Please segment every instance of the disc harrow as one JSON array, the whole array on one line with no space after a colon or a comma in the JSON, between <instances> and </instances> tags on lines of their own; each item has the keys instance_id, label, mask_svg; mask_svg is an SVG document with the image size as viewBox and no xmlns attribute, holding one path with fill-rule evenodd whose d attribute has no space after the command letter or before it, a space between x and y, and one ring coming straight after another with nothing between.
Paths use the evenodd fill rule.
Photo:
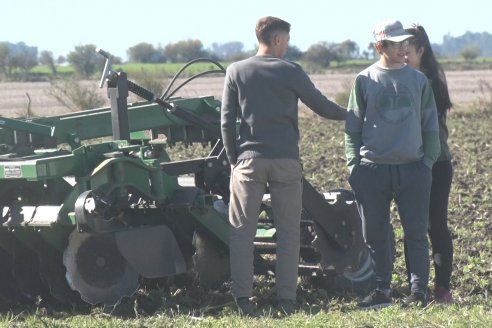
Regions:
<instances>
[{"instance_id":1,"label":"disc harrow","mask_svg":"<svg viewBox=\"0 0 492 328\"><path fill-rule=\"evenodd\" d=\"M203 286L214 287L229 278L228 237L229 166L220 135L220 102L212 97L181 98L173 96L184 84L171 89L172 83L160 98L128 79L125 72L111 70L111 54L98 50L107 59L100 85L107 88L111 106L60 115L26 119L0 118L0 300L13 306L43 301L74 305L83 304L115 306L125 297L130 297L139 289L141 278L154 279L188 273L195 274ZM350 191L335 191L325 194L317 192L308 181L304 180L301 255L299 269L301 275L323 277L333 274L348 282L361 283L370 282L372 278L371 258L362 240L360 222ZM264 200L255 242L255 274L270 274L274 273L276 231L267 193ZM178 143L200 143L210 145L209 154L205 157L173 161L166 150ZM143 101L128 103L129 92L139 96ZM223 71L223 67L216 62L207 60Z\"/></svg>"}]
</instances>

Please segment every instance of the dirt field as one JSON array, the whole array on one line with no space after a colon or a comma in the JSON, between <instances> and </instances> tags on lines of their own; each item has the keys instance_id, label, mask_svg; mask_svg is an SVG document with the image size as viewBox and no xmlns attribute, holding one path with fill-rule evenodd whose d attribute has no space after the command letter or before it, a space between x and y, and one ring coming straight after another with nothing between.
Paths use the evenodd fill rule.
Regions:
<instances>
[{"instance_id":1,"label":"dirt field","mask_svg":"<svg viewBox=\"0 0 492 328\"><path fill-rule=\"evenodd\" d=\"M63 113L68 110L60 105L55 99L48 95L46 91L49 87L49 82L22 83L18 82L12 83L0 83L0 115L9 117L24 116L28 105L27 93L31 99L31 111L37 116L47 116ZM452 100L457 108L463 108L478 101L480 97L488 99L492 97L490 92L482 94L479 85L485 82L492 87L492 70L472 71L450 71L446 73ZM321 75L311 75L314 82L331 100L338 93L348 89L356 75L352 73L328 73ZM209 95L221 99L223 76L202 78L195 80L188 86L182 89L179 95L186 97L195 97ZM102 96L106 98L106 89L98 89L99 81L93 80L94 89L99 90ZM168 80L162 83L167 84Z\"/></svg>"}]
</instances>

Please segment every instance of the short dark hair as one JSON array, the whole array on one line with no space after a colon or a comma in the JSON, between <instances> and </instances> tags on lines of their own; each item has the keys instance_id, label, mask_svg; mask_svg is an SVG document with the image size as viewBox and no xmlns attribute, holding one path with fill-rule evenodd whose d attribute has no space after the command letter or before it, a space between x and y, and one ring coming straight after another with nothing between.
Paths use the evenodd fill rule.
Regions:
<instances>
[{"instance_id":1,"label":"short dark hair","mask_svg":"<svg viewBox=\"0 0 492 328\"><path fill-rule=\"evenodd\" d=\"M267 16L258 20L255 31L257 38L260 43L266 44L270 44L275 33L276 32L281 31L285 32L290 33L290 23L287 22L279 18L271 16Z\"/></svg>"}]
</instances>

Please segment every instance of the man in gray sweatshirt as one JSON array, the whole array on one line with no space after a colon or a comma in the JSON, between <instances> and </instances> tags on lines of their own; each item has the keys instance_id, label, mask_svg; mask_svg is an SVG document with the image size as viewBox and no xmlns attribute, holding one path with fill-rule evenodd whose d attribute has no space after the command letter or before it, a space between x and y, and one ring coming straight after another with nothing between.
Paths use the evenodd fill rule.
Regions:
<instances>
[{"instance_id":1,"label":"man in gray sweatshirt","mask_svg":"<svg viewBox=\"0 0 492 328\"><path fill-rule=\"evenodd\" d=\"M230 254L232 289L239 311L244 315L252 315L256 310L251 300L253 285L253 260L254 240L262 198L268 187L271 197L277 235L276 290L280 309L289 315L295 311L300 240L300 221L302 205L302 168L299 154L298 99L322 117L335 120L345 120L346 109L327 99L316 87L298 64L282 59L288 48L290 36L290 24L278 18L269 16L260 19L256 26L256 33L260 46L256 55L228 66L223 93L221 115L221 130L226 153L232 168L230 190L229 219L231 224L230 237ZM239 119L239 130L235 127Z\"/></svg>"},{"instance_id":2,"label":"man in gray sweatshirt","mask_svg":"<svg viewBox=\"0 0 492 328\"><path fill-rule=\"evenodd\" d=\"M409 267L411 274L411 293L405 300L405 305L426 305L429 270L429 251L427 235L432 166L440 152L439 132L436 106L431 85L425 75L405 64L407 41L412 36L404 30L401 22L392 19L384 21L377 25L374 31L376 49L380 55L380 60L358 74L350 94L345 132L346 155L351 174L349 180L354 191L358 207L362 220L364 237L371 250L375 268L376 288L359 303L359 307L365 309L382 308L391 304L391 282L393 267L391 244L390 206L392 201L396 203L408 251Z\"/></svg>"}]
</instances>

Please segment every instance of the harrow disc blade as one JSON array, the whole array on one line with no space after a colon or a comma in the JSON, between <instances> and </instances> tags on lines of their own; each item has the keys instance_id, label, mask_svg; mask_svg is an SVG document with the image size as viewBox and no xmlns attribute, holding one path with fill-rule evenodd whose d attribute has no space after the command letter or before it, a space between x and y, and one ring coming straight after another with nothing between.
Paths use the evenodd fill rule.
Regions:
<instances>
[{"instance_id":1,"label":"harrow disc blade","mask_svg":"<svg viewBox=\"0 0 492 328\"><path fill-rule=\"evenodd\" d=\"M71 288L79 292L84 301L93 305L101 303L107 306L113 306L118 304L123 297L133 295L139 287L138 274L128 263L118 250L113 233L93 233L79 232L75 229L70 235L68 247L66 249L63 256L63 262L67 270L66 278Z\"/></svg>"},{"instance_id":2,"label":"harrow disc blade","mask_svg":"<svg viewBox=\"0 0 492 328\"><path fill-rule=\"evenodd\" d=\"M12 273L17 283L19 289L28 300L35 301L38 296L44 300L46 299L51 300L51 296L48 287L41 281L39 259L33 251L29 249L17 240L12 234L6 233L0 233L0 238L2 238L2 242L6 242L10 245L9 250L12 256Z\"/></svg>"},{"instance_id":3,"label":"harrow disc blade","mask_svg":"<svg viewBox=\"0 0 492 328\"><path fill-rule=\"evenodd\" d=\"M194 232L192 244L195 248L195 252L192 257L194 273L200 284L199 286L216 288L230 277L230 268L229 254L227 249L223 249L211 236L200 230Z\"/></svg>"},{"instance_id":4,"label":"harrow disc blade","mask_svg":"<svg viewBox=\"0 0 492 328\"><path fill-rule=\"evenodd\" d=\"M324 231L324 230L316 221L314 225L316 236L313 244L321 256L321 264L324 269L334 269L337 273L342 273L346 271L357 271L363 263L366 258L368 253L368 249L363 239L362 232L362 223L356 207L354 198L352 193L346 190L340 190L337 192L338 196L331 203L334 215L343 218L344 227L348 230L351 237L351 241L344 250L334 246Z\"/></svg>"},{"instance_id":5,"label":"harrow disc blade","mask_svg":"<svg viewBox=\"0 0 492 328\"><path fill-rule=\"evenodd\" d=\"M65 268L62 263L62 254L59 250L55 248L43 238L39 232L25 229L18 229L19 239L23 244L36 254L38 261L40 279L49 290L50 295L58 301L62 303L69 303L76 305L80 299L76 293L69 287L65 277ZM34 269L34 266L30 266Z\"/></svg>"},{"instance_id":6,"label":"harrow disc blade","mask_svg":"<svg viewBox=\"0 0 492 328\"><path fill-rule=\"evenodd\" d=\"M10 255L0 248L0 299L4 300L8 304L13 305L17 305L24 301L25 299L19 289L12 273L12 259Z\"/></svg>"}]
</instances>

